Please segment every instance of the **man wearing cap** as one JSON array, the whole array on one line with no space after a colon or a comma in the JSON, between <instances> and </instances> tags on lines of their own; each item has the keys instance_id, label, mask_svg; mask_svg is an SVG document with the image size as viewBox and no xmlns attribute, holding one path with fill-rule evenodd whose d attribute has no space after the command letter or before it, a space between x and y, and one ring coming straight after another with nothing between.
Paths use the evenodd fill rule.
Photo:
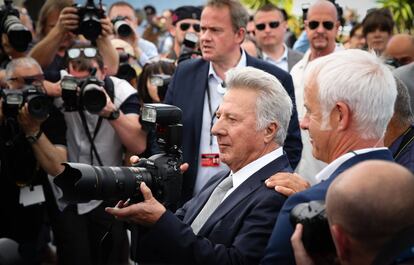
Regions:
<instances>
[{"instance_id":1,"label":"man wearing cap","mask_svg":"<svg viewBox=\"0 0 414 265\"><path fill-rule=\"evenodd\" d=\"M200 32L200 24L201 8L193 6L182 6L174 10L173 17L173 25L175 26L171 32L174 38L174 44L173 48L170 52L167 57L170 59L177 60L180 54L181 49L186 34L190 32L195 33L199 38Z\"/></svg>"}]
</instances>

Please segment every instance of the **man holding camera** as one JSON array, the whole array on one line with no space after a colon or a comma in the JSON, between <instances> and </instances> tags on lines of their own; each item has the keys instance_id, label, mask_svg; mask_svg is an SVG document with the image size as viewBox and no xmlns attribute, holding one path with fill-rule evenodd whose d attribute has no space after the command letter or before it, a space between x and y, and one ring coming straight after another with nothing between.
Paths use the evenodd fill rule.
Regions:
<instances>
[{"instance_id":1,"label":"man holding camera","mask_svg":"<svg viewBox=\"0 0 414 265\"><path fill-rule=\"evenodd\" d=\"M289 221L289 215L291 211L297 204L313 200L324 200L328 187L338 174L355 164L369 159L393 160L390 151L384 147L383 138L387 125L393 114L395 101L397 94L395 80L390 70L374 55L364 51L351 49L334 53L317 59L309 64L305 77L305 103L306 113L301 123L301 129L308 130L313 149L312 148L313 157L330 164L315 177L321 182L305 191L297 193L288 198L278 218L267 248L262 264L294 264L294 259L290 239L294 229Z\"/></svg>"},{"instance_id":2,"label":"man holding camera","mask_svg":"<svg viewBox=\"0 0 414 265\"><path fill-rule=\"evenodd\" d=\"M217 121L212 128L212 134L217 136L220 148L220 158L231 170L213 176L199 193L173 214L154 198L145 183L140 183L144 201L130 206L120 201L115 208L108 208L107 211L122 220L138 225L139 232L137 236L132 238L138 247L131 252L138 256L132 257L139 262L153 262L167 264L258 264L279 210L285 199L282 195L266 188L263 182L269 176L280 171L292 171L287 158L282 149L292 111L292 102L288 94L278 80L272 75L252 67L230 70L225 77L228 89L217 112Z\"/></svg>"},{"instance_id":3,"label":"man holding camera","mask_svg":"<svg viewBox=\"0 0 414 265\"><path fill-rule=\"evenodd\" d=\"M293 85L290 75L284 71L274 66L250 56L243 51L240 46L245 36L245 28L249 17L247 12L240 2L235 0L209 0L202 12L201 19L201 30L200 43L203 57L193 60L188 60L180 64L177 68L166 95L165 103L177 106L182 109L184 114L183 121L183 151L184 161L189 163L189 169L185 174L183 188L183 203L199 191L208 181L210 177L218 172L228 170L224 163L215 163L219 156L217 138L211 134L211 128L216 120L215 113L222 99L225 89L225 74L229 69L250 66L263 70L277 77L288 92L292 99L294 99ZM299 160L302 147L299 130L296 110L294 106L284 148L291 163L294 168Z\"/></svg>"},{"instance_id":4,"label":"man holding camera","mask_svg":"<svg viewBox=\"0 0 414 265\"><path fill-rule=\"evenodd\" d=\"M115 32L118 38L122 39L126 41L133 47L135 52L135 56L142 67L150 60L158 57L158 51L156 46L151 42L144 39L137 34L136 30L138 25L137 20L133 6L127 2L123 1L118 1L111 5L108 11L108 15L112 21L121 20L127 24L131 30L126 34L120 34L120 32Z\"/></svg>"},{"instance_id":5,"label":"man holding camera","mask_svg":"<svg viewBox=\"0 0 414 265\"><path fill-rule=\"evenodd\" d=\"M329 222L330 230L336 249L336 253L340 264L349 265L394 264L413 264L414 250L403 252L409 247L412 240L414 224L414 212L411 208L414 204L414 177L410 171L398 164L384 161L366 161L358 164L345 171L334 180L327 191L326 200L326 214ZM291 239L294 250L297 265L308 265L317 264L308 255L301 240L304 227L299 223Z\"/></svg>"},{"instance_id":6,"label":"man holding camera","mask_svg":"<svg viewBox=\"0 0 414 265\"><path fill-rule=\"evenodd\" d=\"M0 238L6 237L15 240L19 245L19 253L27 264L39 264L44 256L49 238L49 230L45 218L46 213L45 200L47 196L48 186L47 174L54 176L59 174L64 169L61 163L67 160L65 132L66 128L63 116L58 109L53 107L43 92L43 73L38 63L29 57L12 60L8 65L6 71L7 82L10 90L2 89L0 115L0 159L1 163L0 174L0 198L2 202L0 209L3 214L0 220Z\"/></svg>"},{"instance_id":7,"label":"man holding camera","mask_svg":"<svg viewBox=\"0 0 414 265\"><path fill-rule=\"evenodd\" d=\"M65 119L68 126L67 134L68 144L68 161L103 166L122 166L125 152L134 153L142 153L146 145L146 134L141 128L139 121L139 106L137 92L127 81L112 77L106 76L106 68L103 64L103 59L94 47L80 44L68 49L68 75L61 80L63 105ZM58 199L59 210L54 219L58 258L61 264L92 264L103 262L110 264L125 264L128 259L128 242L125 230L122 223L116 221L103 211L105 207L113 204L96 200L68 206ZM106 233L110 233L109 242L101 243ZM94 53L89 49L95 49Z\"/></svg>"},{"instance_id":8,"label":"man holding camera","mask_svg":"<svg viewBox=\"0 0 414 265\"><path fill-rule=\"evenodd\" d=\"M167 58L174 60L178 60L183 50L187 48L187 51L183 52L189 53L187 58L191 58L191 53L197 50L199 45L198 41L201 29L200 24L201 8L193 6L182 6L174 10L172 22L174 27L171 33L174 38L174 44L172 49L168 55Z\"/></svg>"}]
</instances>

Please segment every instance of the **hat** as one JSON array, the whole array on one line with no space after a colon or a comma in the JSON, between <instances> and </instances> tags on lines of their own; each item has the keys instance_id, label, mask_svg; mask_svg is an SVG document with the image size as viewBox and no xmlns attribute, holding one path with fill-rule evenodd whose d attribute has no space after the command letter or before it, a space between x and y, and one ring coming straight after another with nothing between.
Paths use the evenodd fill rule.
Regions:
<instances>
[{"instance_id":1,"label":"hat","mask_svg":"<svg viewBox=\"0 0 414 265\"><path fill-rule=\"evenodd\" d=\"M154 6L150 5L146 5L144 8L144 10L147 16L148 15L154 15L156 14L156 10Z\"/></svg>"},{"instance_id":2,"label":"hat","mask_svg":"<svg viewBox=\"0 0 414 265\"><path fill-rule=\"evenodd\" d=\"M133 57L135 56L133 48L129 43L121 39L111 39L111 43L116 50L121 50Z\"/></svg>"},{"instance_id":3,"label":"hat","mask_svg":"<svg viewBox=\"0 0 414 265\"><path fill-rule=\"evenodd\" d=\"M185 19L193 19L200 20L202 10L200 7L192 6L182 6L174 10L172 19L173 21L173 25L174 25L178 22Z\"/></svg>"}]
</instances>

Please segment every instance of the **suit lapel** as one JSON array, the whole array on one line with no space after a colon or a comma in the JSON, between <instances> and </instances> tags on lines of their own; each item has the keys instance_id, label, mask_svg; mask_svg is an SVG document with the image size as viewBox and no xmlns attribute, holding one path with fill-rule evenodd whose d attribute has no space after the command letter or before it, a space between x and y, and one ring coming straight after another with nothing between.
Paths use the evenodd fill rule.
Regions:
<instances>
[{"instance_id":1,"label":"suit lapel","mask_svg":"<svg viewBox=\"0 0 414 265\"><path fill-rule=\"evenodd\" d=\"M201 229L199 233L201 235L207 231L225 215L229 212L238 204L247 197L253 192L258 189L264 184L264 180L266 179L275 173L283 170L291 172L290 166L288 161L285 155L282 156L274 160L261 169L251 176L245 181L225 199L213 213Z\"/></svg>"}]
</instances>

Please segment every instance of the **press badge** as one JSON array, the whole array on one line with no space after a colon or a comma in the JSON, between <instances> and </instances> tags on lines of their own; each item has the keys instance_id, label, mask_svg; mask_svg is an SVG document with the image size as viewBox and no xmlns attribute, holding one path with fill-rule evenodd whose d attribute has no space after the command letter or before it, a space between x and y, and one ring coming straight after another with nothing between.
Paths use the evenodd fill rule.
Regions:
<instances>
[{"instance_id":1,"label":"press badge","mask_svg":"<svg viewBox=\"0 0 414 265\"><path fill-rule=\"evenodd\" d=\"M23 205L24 207L40 203L45 201L45 197L44 195L43 188L40 184L35 186L25 186L20 188L20 194L19 203Z\"/></svg>"},{"instance_id":2,"label":"press badge","mask_svg":"<svg viewBox=\"0 0 414 265\"><path fill-rule=\"evenodd\" d=\"M209 153L207 154L201 154L201 166L204 167L216 167L220 166L220 161L219 154L217 153Z\"/></svg>"}]
</instances>

